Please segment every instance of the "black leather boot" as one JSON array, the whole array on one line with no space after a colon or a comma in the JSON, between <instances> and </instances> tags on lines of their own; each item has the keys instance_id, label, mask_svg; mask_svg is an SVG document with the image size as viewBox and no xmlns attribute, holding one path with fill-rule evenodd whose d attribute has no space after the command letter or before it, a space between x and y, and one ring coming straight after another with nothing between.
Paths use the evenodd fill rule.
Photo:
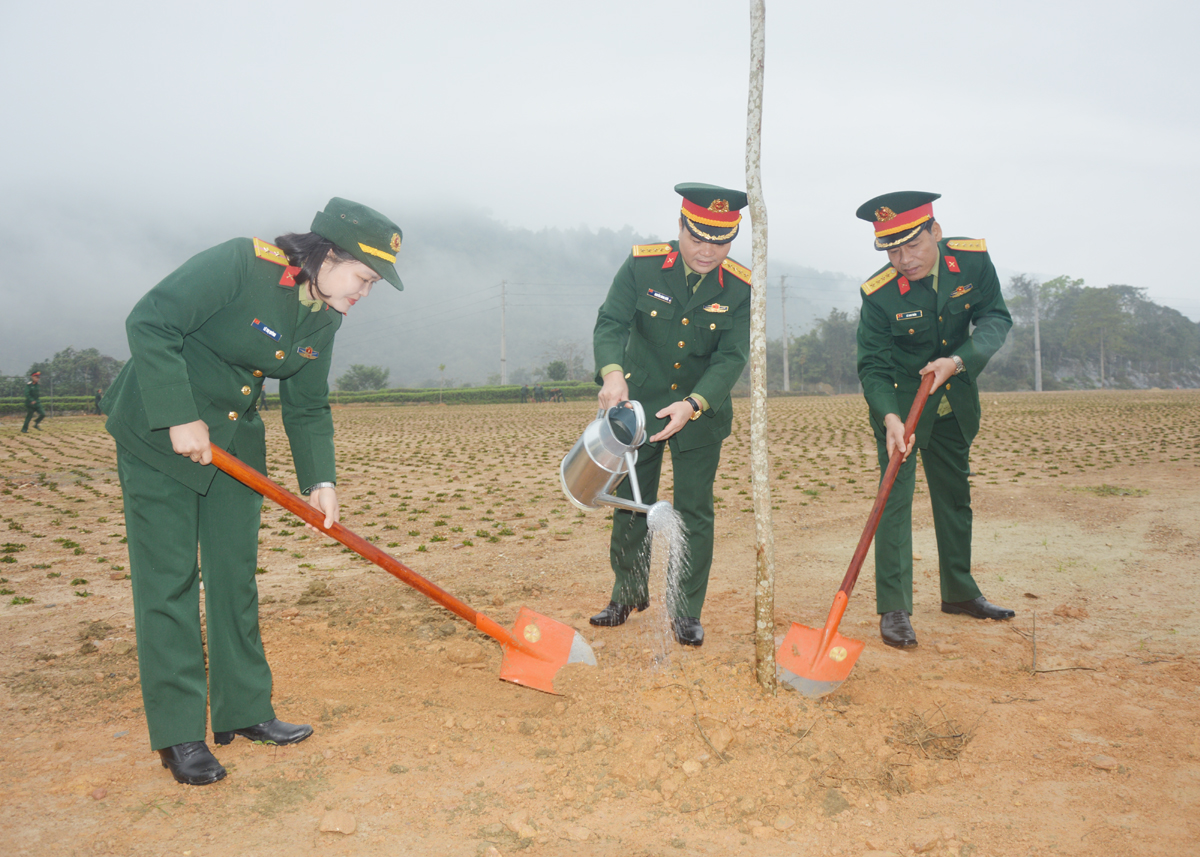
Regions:
<instances>
[{"instance_id":1,"label":"black leather boot","mask_svg":"<svg viewBox=\"0 0 1200 857\"><path fill-rule=\"evenodd\" d=\"M226 770L212 754L204 741L180 743L158 751L162 760L163 767L170 770L176 781L189 785L204 785L216 782L224 778L227 774Z\"/></svg>"},{"instance_id":2,"label":"black leather boot","mask_svg":"<svg viewBox=\"0 0 1200 857\"><path fill-rule=\"evenodd\" d=\"M232 742L236 736L240 735L256 743L275 745L285 745L301 742L314 733L310 725L295 725L273 719L256 725L230 731L214 733L214 740L219 745L226 745Z\"/></svg>"}]
</instances>

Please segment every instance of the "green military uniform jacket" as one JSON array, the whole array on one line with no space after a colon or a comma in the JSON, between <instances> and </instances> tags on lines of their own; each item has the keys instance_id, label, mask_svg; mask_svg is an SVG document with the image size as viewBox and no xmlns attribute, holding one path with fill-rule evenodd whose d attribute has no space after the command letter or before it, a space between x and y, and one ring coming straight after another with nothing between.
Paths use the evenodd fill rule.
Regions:
<instances>
[{"instance_id":1,"label":"green military uniform jacket","mask_svg":"<svg viewBox=\"0 0 1200 857\"><path fill-rule=\"evenodd\" d=\"M982 239L949 238L939 242L938 291L931 289L932 276L911 283L889 264L862 285L862 306L857 335L857 367L873 425L882 433L885 414L895 413L905 420L920 384L919 370L934 359L959 355L966 369L931 394L915 433L918 448L927 444L943 398L948 399L966 441L970 443L979 430L980 408L977 377L1003 343L1013 323L1001 294L1000 282Z\"/></svg>"},{"instance_id":2,"label":"green military uniform jacket","mask_svg":"<svg viewBox=\"0 0 1200 857\"><path fill-rule=\"evenodd\" d=\"M741 375L749 355L750 271L729 259L703 279L694 295L689 288L676 240L665 244L635 246L616 276L598 316L594 332L594 351L597 369L617 363L626 373L630 398L644 405L648 437L662 430L669 420L653 416L657 411L694 393L703 396L709 406L699 419L689 422L672 440L683 451L721 441L731 433L732 417L730 391Z\"/></svg>"},{"instance_id":3,"label":"green military uniform jacket","mask_svg":"<svg viewBox=\"0 0 1200 857\"><path fill-rule=\"evenodd\" d=\"M31 381L27 383L25 391L25 405L28 410L34 410L40 405L40 396L39 385Z\"/></svg>"},{"instance_id":4,"label":"green military uniform jacket","mask_svg":"<svg viewBox=\"0 0 1200 857\"><path fill-rule=\"evenodd\" d=\"M283 417L301 489L336 478L332 419L328 403L328 381L334 336L342 321L341 314L331 310L312 312L301 306L292 278L296 272L279 249L257 239L237 238L197 254L149 291L136 305L125 323L132 356L103 398L102 409L108 415L107 429L125 450L201 494L206 491L217 471L173 452L168 428L201 419L207 424L212 442L226 450L235 445L239 458L264 473L266 468L263 426L254 408L265 376L279 379Z\"/></svg>"}]
</instances>

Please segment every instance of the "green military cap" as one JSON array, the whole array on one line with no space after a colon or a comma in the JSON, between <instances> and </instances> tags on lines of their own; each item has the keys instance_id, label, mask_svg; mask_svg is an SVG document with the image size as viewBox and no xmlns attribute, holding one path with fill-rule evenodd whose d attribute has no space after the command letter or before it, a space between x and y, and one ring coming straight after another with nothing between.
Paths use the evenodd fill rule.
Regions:
<instances>
[{"instance_id":1,"label":"green military cap","mask_svg":"<svg viewBox=\"0 0 1200 857\"><path fill-rule=\"evenodd\" d=\"M702 241L717 244L729 243L736 237L741 219L740 210L748 204L747 193L702 183L680 183L673 189L683 197L681 213L684 225L693 236Z\"/></svg>"},{"instance_id":2,"label":"green military cap","mask_svg":"<svg viewBox=\"0 0 1200 857\"><path fill-rule=\"evenodd\" d=\"M398 289L402 290L403 286L394 266L402 241L402 232L398 226L376 210L343 198L332 198L323 211L317 213L312 223L311 231L327 239L365 264Z\"/></svg>"},{"instance_id":3,"label":"green military cap","mask_svg":"<svg viewBox=\"0 0 1200 857\"><path fill-rule=\"evenodd\" d=\"M899 191L877 196L860 206L856 212L857 218L873 223L875 230L875 246L878 251L898 247L916 238L927 224L933 220L932 202L941 196L936 193L917 191Z\"/></svg>"}]
</instances>

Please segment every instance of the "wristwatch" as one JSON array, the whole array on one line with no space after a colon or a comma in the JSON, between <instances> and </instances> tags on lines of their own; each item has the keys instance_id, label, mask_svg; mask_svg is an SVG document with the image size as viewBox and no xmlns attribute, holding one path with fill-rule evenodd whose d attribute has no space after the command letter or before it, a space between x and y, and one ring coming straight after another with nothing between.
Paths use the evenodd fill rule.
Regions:
<instances>
[{"instance_id":1,"label":"wristwatch","mask_svg":"<svg viewBox=\"0 0 1200 857\"><path fill-rule=\"evenodd\" d=\"M335 488L337 485L333 482L318 482L310 486L307 491L303 492L305 495L311 494L312 491L325 488Z\"/></svg>"},{"instance_id":2,"label":"wristwatch","mask_svg":"<svg viewBox=\"0 0 1200 857\"><path fill-rule=\"evenodd\" d=\"M957 355L952 355L951 358L955 366L955 375L961 374L965 371L965 367L961 358Z\"/></svg>"},{"instance_id":3,"label":"wristwatch","mask_svg":"<svg viewBox=\"0 0 1200 857\"><path fill-rule=\"evenodd\" d=\"M693 397L689 396L683 400L686 402L692 407L693 411L690 421L694 421L700 417L701 413L701 408L698 402Z\"/></svg>"}]
</instances>

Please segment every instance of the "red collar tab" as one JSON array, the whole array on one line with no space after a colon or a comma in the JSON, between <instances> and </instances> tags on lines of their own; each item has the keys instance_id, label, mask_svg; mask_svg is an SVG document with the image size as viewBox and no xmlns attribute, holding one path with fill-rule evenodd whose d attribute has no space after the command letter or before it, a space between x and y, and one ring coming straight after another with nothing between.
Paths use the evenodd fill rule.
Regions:
<instances>
[{"instance_id":1,"label":"red collar tab","mask_svg":"<svg viewBox=\"0 0 1200 857\"><path fill-rule=\"evenodd\" d=\"M898 283L899 291L901 295L905 295L910 289L908 278L903 276L899 278Z\"/></svg>"},{"instance_id":2,"label":"red collar tab","mask_svg":"<svg viewBox=\"0 0 1200 857\"><path fill-rule=\"evenodd\" d=\"M720 287L723 288L724 284L723 279L724 268L719 266L718 271L718 282Z\"/></svg>"},{"instance_id":3,"label":"red collar tab","mask_svg":"<svg viewBox=\"0 0 1200 857\"><path fill-rule=\"evenodd\" d=\"M677 250L669 253L664 260L662 265L662 269L672 269L679 254Z\"/></svg>"},{"instance_id":4,"label":"red collar tab","mask_svg":"<svg viewBox=\"0 0 1200 857\"><path fill-rule=\"evenodd\" d=\"M294 277L301 272L303 268L292 266L287 266L278 284L283 286L294 287L296 284Z\"/></svg>"},{"instance_id":5,"label":"red collar tab","mask_svg":"<svg viewBox=\"0 0 1200 857\"><path fill-rule=\"evenodd\" d=\"M953 273L960 273L960 269L955 257L950 255L945 255L944 257L946 264L948 270Z\"/></svg>"}]
</instances>

